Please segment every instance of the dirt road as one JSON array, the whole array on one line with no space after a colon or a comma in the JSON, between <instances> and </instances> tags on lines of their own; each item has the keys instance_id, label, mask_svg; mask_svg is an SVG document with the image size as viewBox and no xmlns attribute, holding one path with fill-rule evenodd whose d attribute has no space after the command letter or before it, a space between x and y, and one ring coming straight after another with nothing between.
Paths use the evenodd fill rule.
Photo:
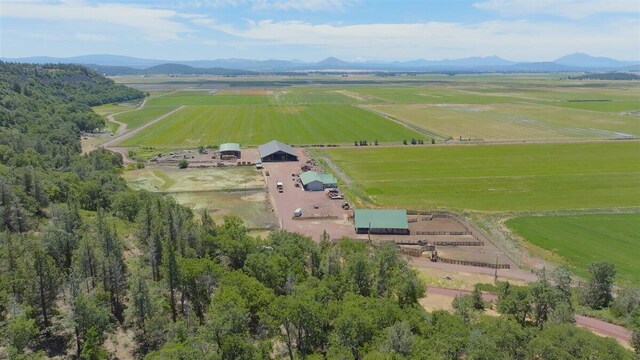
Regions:
<instances>
[{"instance_id":1,"label":"dirt road","mask_svg":"<svg viewBox=\"0 0 640 360\"><path fill-rule=\"evenodd\" d=\"M580 315L575 315L576 325L602 336L613 338L625 346L628 347L631 340L631 331L621 326L603 321L598 319ZM433 287L427 287L427 297L431 294L435 295L446 296L453 298L457 296L471 294L471 291L452 289ZM493 294L483 293L483 299L486 301L497 301L497 296Z\"/></svg>"},{"instance_id":2,"label":"dirt road","mask_svg":"<svg viewBox=\"0 0 640 360\"><path fill-rule=\"evenodd\" d=\"M481 267L461 265L441 263L439 262L433 262L425 258L418 258L412 257L409 263L421 268L430 268L464 272L494 275L495 273L495 269ZM528 282L532 282L537 280L537 275L529 271L518 269L499 269L497 273L498 275L498 280L513 279Z\"/></svg>"},{"instance_id":3,"label":"dirt road","mask_svg":"<svg viewBox=\"0 0 640 360\"><path fill-rule=\"evenodd\" d=\"M163 115L135 129L121 133L112 139L102 144L101 147L116 152L123 154L123 161L126 163L130 163L134 161L128 158L126 149L119 147L114 146L120 142L125 140L137 134L152 125L164 119L185 108L184 105L175 109L170 112ZM126 124L120 123L114 119L110 121L124 125L126 130ZM109 115L112 117L115 115ZM119 130L120 133L120 127Z\"/></svg>"}]
</instances>

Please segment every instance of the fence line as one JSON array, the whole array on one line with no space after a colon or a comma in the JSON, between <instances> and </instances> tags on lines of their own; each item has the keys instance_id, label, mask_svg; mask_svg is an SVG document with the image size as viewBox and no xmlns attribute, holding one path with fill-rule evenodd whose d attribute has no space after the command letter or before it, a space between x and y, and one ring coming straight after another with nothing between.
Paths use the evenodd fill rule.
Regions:
<instances>
[{"instance_id":1,"label":"fence line","mask_svg":"<svg viewBox=\"0 0 640 360\"><path fill-rule=\"evenodd\" d=\"M438 255L437 260L439 262L451 264L471 266L491 268L494 269L510 269L510 264L498 264L481 262L473 261L458 260L443 258Z\"/></svg>"}]
</instances>

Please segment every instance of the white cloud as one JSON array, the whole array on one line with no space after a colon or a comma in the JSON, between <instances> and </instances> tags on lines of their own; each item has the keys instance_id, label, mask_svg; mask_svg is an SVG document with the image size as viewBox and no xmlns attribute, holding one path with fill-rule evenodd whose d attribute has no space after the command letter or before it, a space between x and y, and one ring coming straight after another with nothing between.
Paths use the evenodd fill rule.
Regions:
<instances>
[{"instance_id":1,"label":"white cloud","mask_svg":"<svg viewBox=\"0 0 640 360\"><path fill-rule=\"evenodd\" d=\"M488 0L472 4L477 8L494 11L506 16L534 14L543 14L575 19L577 19L599 14L614 13L636 15L640 13L640 1L636 0Z\"/></svg>"},{"instance_id":2,"label":"white cloud","mask_svg":"<svg viewBox=\"0 0 640 360\"><path fill-rule=\"evenodd\" d=\"M90 4L81 0L66 0L58 2L32 1L2 1L0 16L5 17L57 21L79 21L98 22L131 28L141 31L147 40L158 41L179 39L179 34L190 31L186 26L174 20L178 15L175 11L149 8L133 5L116 3ZM137 33L132 33L133 37Z\"/></svg>"},{"instance_id":3,"label":"white cloud","mask_svg":"<svg viewBox=\"0 0 640 360\"><path fill-rule=\"evenodd\" d=\"M184 7L211 7L218 8L233 7L248 6L253 10L258 11L262 10L299 11L309 11L313 12L326 11L339 11L344 9L352 4L355 0L197 0L177 3Z\"/></svg>"},{"instance_id":4,"label":"white cloud","mask_svg":"<svg viewBox=\"0 0 640 360\"><path fill-rule=\"evenodd\" d=\"M598 55L618 56L624 59L640 57L640 46L638 39L640 22L636 20L620 22L610 25L604 24L597 28L590 27L586 28L571 24L537 23L526 21L493 21L471 24L436 22L401 24L372 24L350 25L313 24L301 21L287 21L277 22L266 20L255 22L250 20L244 29L229 25L212 25L217 29L240 38L271 44L313 46L329 49L327 55L345 55L353 58L360 56L393 59L436 58L498 55L513 60L549 60L568 53L586 51Z\"/></svg>"},{"instance_id":5,"label":"white cloud","mask_svg":"<svg viewBox=\"0 0 640 360\"><path fill-rule=\"evenodd\" d=\"M262 10L267 9L278 10L315 11L337 11L342 10L349 6L351 2L344 0L253 0L253 10Z\"/></svg>"}]
</instances>

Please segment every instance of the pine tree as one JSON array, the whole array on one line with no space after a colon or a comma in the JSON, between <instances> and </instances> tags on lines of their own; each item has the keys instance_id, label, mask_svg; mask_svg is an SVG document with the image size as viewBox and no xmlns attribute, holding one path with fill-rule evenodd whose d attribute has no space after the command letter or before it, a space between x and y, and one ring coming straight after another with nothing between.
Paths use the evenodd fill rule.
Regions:
<instances>
[{"instance_id":1,"label":"pine tree","mask_svg":"<svg viewBox=\"0 0 640 360\"><path fill-rule=\"evenodd\" d=\"M36 248L33 252L33 276L31 277L32 283L32 303L34 308L38 309L42 318L42 328L48 328L51 324L50 319L58 290L60 283L59 271L55 265L53 259L49 256L40 248Z\"/></svg>"}]
</instances>

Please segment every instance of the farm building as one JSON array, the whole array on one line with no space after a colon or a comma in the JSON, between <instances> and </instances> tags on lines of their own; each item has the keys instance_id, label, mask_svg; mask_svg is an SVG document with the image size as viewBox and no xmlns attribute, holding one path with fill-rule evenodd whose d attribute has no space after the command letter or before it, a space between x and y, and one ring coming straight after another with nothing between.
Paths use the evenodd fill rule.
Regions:
<instances>
[{"instance_id":1,"label":"farm building","mask_svg":"<svg viewBox=\"0 0 640 360\"><path fill-rule=\"evenodd\" d=\"M410 231L409 230L406 210L382 210L360 209L356 209L354 214L355 220L355 225L356 233L361 234L365 234L369 233L374 234L388 234L409 235Z\"/></svg>"},{"instance_id":2,"label":"farm building","mask_svg":"<svg viewBox=\"0 0 640 360\"><path fill-rule=\"evenodd\" d=\"M289 161L297 161L298 159L296 154L294 150L288 145L278 141L274 140L270 142L259 146L258 151L259 149L260 159L264 162Z\"/></svg>"},{"instance_id":3,"label":"farm building","mask_svg":"<svg viewBox=\"0 0 640 360\"><path fill-rule=\"evenodd\" d=\"M330 174L324 173L320 173L313 171L308 171L300 174L300 179L305 190L310 191L322 191L327 188L333 188L337 187L337 182L334 176Z\"/></svg>"},{"instance_id":4,"label":"farm building","mask_svg":"<svg viewBox=\"0 0 640 360\"><path fill-rule=\"evenodd\" d=\"M234 156L240 160L241 156L240 144L236 143L225 143L220 145L220 152L221 156Z\"/></svg>"}]
</instances>

